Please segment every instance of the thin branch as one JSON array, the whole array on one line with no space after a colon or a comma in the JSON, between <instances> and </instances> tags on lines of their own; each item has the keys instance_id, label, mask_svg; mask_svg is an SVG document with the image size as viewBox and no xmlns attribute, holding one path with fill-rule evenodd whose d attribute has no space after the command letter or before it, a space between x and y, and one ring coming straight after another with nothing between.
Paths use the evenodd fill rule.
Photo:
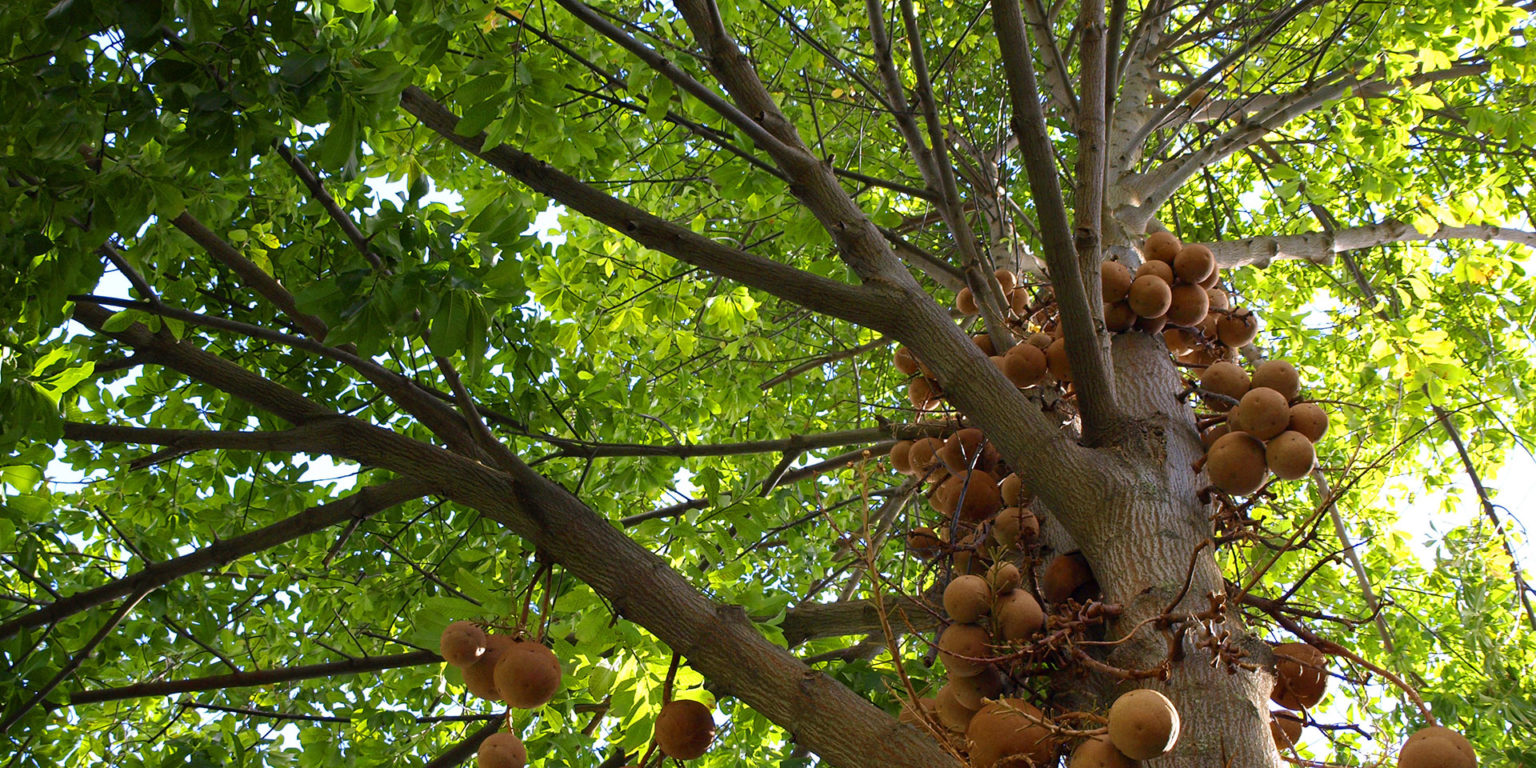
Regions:
<instances>
[{"instance_id":1,"label":"thin branch","mask_svg":"<svg viewBox=\"0 0 1536 768\"><path fill-rule=\"evenodd\" d=\"M58 599L45 607L13 619L0 626L0 640L26 628L55 622L116 598L160 587L184 576L217 567L254 553L266 550L349 519L361 519L429 492L429 485L416 479L396 479L374 486L366 487L340 500L316 506L272 524L229 539L225 539L177 558L154 563L135 573L101 586Z\"/></svg>"},{"instance_id":2,"label":"thin branch","mask_svg":"<svg viewBox=\"0 0 1536 768\"><path fill-rule=\"evenodd\" d=\"M290 167L309 191L312 197L321 204L331 218L343 231L348 239L363 257L377 270L383 271L385 267L382 261L370 248L368 239L328 192L316 174L283 143L279 140L276 144L276 151Z\"/></svg>"},{"instance_id":3,"label":"thin branch","mask_svg":"<svg viewBox=\"0 0 1536 768\"><path fill-rule=\"evenodd\" d=\"M490 722L471 734L464 740L442 753L426 764L423 768L452 768L461 764L477 751L481 743L492 735L501 730L504 726L499 718Z\"/></svg>"},{"instance_id":4,"label":"thin branch","mask_svg":"<svg viewBox=\"0 0 1536 768\"><path fill-rule=\"evenodd\" d=\"M760 388L765 391L790 380L810 370L859 355L872 350L889 345L893 341L891 338L882 336L865 343L834 352L817 356L796 365L760 384Z\"/></svg>"},{"instance_id":5,"label":"thin branch","mask_svg":"<svg viewBox=\"0 0 1536 768\"><path fill-rule=\"evenodd\" d=\"M175 680L138 683L124 686L71 692L68 706L76 706L129 699L166 696L199 691L220 690L295 682L303 680L373 672L442 662L438 654L428 651L419 651L410 653L356 658L320 664L233 673Z\"/></svg>"},{"instance_id":6,"label":"thin branch","mask_svg":"<svg viewBox=\"0 0 1536 768\"><path fill-rule=\"evenodd\" d=\"M324 322L317 317L299 311L292 295L277 279L268 274L189 213L184 212L171 221L174 226L189 237L211 256L235 272L244 283L256 291L293 320L312 337L318 340L323 339L329 330Z\"/></svg>"}]
</instances>

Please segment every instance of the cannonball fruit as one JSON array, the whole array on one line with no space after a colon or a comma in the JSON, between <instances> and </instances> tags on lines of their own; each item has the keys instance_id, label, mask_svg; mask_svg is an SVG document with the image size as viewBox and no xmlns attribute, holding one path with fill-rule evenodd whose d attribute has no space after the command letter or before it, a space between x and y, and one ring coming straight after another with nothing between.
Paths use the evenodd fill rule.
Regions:
<instances>
[{"instance_id":1,"label":"cannonball fruit","mask_svg":"<svg viewBox=\"0 0 1536 768\"><path fill-rule=\"evenodd\" d=\"M978 462L984 437L981 429L967 428L958 431L949 438L936 453L951 474L962 474L972 468L980 468Z\"/></svg>"},{"instance_id":2,"label":"cannonball fruit","mask_svg":"<svg viewBox=\"0 0 1536 768\"><path fill-rule=\"evenodd\" d=\"M1183 281L1197 286L1209 277L1216 268L1215 258L1210 249L1203 245L1191 244L1183 246L1175 257L1172 265L1176 276Z\"/></svg>"},{"instance_id":3,"label":"cannonball fruit","mask_svg":"<svg viewBox=\"0 0 1536 768\"><path fill-rule=\"evenodd\" d=\"M1270 470L1279 478L1289 480L1298 479L1310 472L1315 462L1315 453L1312 442L1302 433L1295 431L1286 431L1269 441L1265 448L1266 462Z\"/></svg>"},{"instance_id":4,"label":"cannonball fruit","mask_svg":"<svg viewBox=\"0 0 1536 768\"><path fill-rule=\"evenodd\" d=\"M906 347L902 346L896 349L893 360L894 364L898 371L905 375L911 376L917 373L919 369L918 363L915 357Z\"/></svg>"},{"instance_id":5,"label":"cannonball fruit","mask_svg":"<svg viewBox=\"0 0 1536 768\"><path fill-rule=\"evenodd\" d=\"M971 720L965 733L971 745L970 760L974 768L991 768L1005 758L1016 755L1024 755L1032 765L1045 765L1056 756L1056 744L1049 729L1044 726L1045 716L1040 710L1022 699L1008 698L986 704Z\"/></svg>"},{"instance_id":6,"label":"cannonball fruit","mask_svg":"<svg viewBox=\"0 0 1536 768\"><path fill-rule=\"evenodd\" d=\"M1300 383L1299 374L1291 363L1283 360L1267 360L1257 365L1252 378L1254 387L1266 387L1276 390L1289 402L1297 397L1300 391Z\"/></svg>"},{"instance_id":7,"label":"cannonball fruit","mask_svg":"<svg viewBox=\"0 0 1536 768\"><path fill-rule=\"evenodd\" d=\"M449 624L442 633L440 640L440 652L446 662L456 667L463 668L473 663L485 649L486 633L473 623L466 621L456 621Z\"/></svg>"},{"instance_id":8,"label":"cannonball fruit","mask_svg":"<svg viewBox=\"0 0 1536 768\"><path fill-rule=\"evenodd\" d=\"M1420 729L1411 735L1400 750L1397 764L1398 768L1475 768L1477 764L1476 754L1466 738L1455 731L1439 726L1430 726Z\"/></svg>"},{"instance_id":9,"label":"cannonball fruit","mask_svg":"<svg viewBox=\"0 0 1536 768\"><path fill-rule=\"evenodd\" d=\"M1276 682L1270 698L1285 709L1298 710L1313 707L1321 701L1325 692L1328 676L1326 657L1323 653L1310 645L1295 643L1278 645L1274 650L1276 657Z\"/></svg>"},{"instance_id":10,"label":"cannonball fruit","mask_svg":"<svg viewBox=\"0 0 1536 768\"><path fill-rule=\"evenodd\" d=\"M1314 403L1299 403L1291 406L1288 429L1299 432L1315 443L1325 434L1328 426L1327 415L1321 407Z\"/></svg>"},{"instance_id":11,"label":"cannonball fruit","mask_svg":"<svg viewBox=\"0 0 1536 768\"><path fill-rule=\"evenodd\" d=\"M1103 261L1100 266L1103 302L1106 306L1120 301L1125 298L1134 279L1129 269L1123 264L1113 261Z\"/></svg>"},{"instance_id":12,"label":"cannonball fruit","mask_svg":"<svg viewBox=\"0 0 1536 768\"><path fill-rule=\"evenodd\" d=\"M1238 406L1241 410L1241 429L1262 440L1268 440L1284 432L1290 421L1290 408L1287 400L1279 391L1266 387L1255 386L1242 396Z\"/></svg>"},{"instance_id":13,"label":"cannonball fruit","mask_svg":"<svg viewBox=\"0 0 1536 768\"><path fill-rule=\"evenodd\" d=\"M1277 748L1283 752L1288 750L1298 743L1303 729L1303 721L1295 714L1289 711L1279 710L1271 712L1270 726L1271 734Z\"/></svg>"},{"instance_id":14,"label":"cannonball fruit","mask_svg":"<svg viewBox=\"0 0 1536 768\"><path fill-rule=\"evenodd\" d=\"M1229 433L1230 427L1225 423L1219 423L1206 428L1201 434L1203 447L1208 451L1219 438Z\"/></svg>"},{"instance_id":15,"label":"cannonball fruit","mask_svg":"<svg viewBox=\"0 0 1536 768\"><path fill-rule=\"evenodd\" d=\"M986 578L994 596L1007 593L1019 587L1022 583L1022 575L1016 565L1006 562L999 562L989 569Z\"/></svg>"},{"instance_id":16,"label":"cannonball fruit","mask_svg":"<svg viewBox=\"0 0 1536 768\"><path fill-rule=\"evenodd\" d=\"M1207 316L1209 308L1209 298L1206 290L1196 285L1176 285L1171 290L1170 304L1167 310L1168 323L1178 326L1196 326Z\"/></svg>"},{"instance_id":17,"label":"cannonball fruit","mask_svg":"<svg viewBox=\"0 0 1536 768\"><path fill-rule=\"evenodd\" d=\"M989 648L990 637L986 630L977 625L957 623L949 626L941 634L938 643L941 657L950 676L969 676L980 674L988 665L983 659L989 658L992 654Z\"/></svg>"},{"instance_id":18,"label":"cannonball fruit","mask_svg":"<svg viewBox=\"0 0 1536 768\"><path fill-rule=\"evenodd\" d=\"M940 462L937 453L944 443L939 438L924 438L914 441L909 451L909 460L914 473L923 474L935 468Z\"/></svg>"},{"instance_id":19,"label":"cannonball fruit","mask_svg":"<svg viewBox=\"0 0 1536 768\"><path fill-rule=\"evenodd\" d=\"M1114 746L1107 735L1098 735L1085 740L1072 753L1068 768L1136 768L1138 763L1127 756Z\"/></svg>"},{"instance_id":20,"label":"cannonball fruit","mask_svg":"<svg viewBox=\"0 0 1536 768\"><path fill-rule=\"evenodd\" d=\"M958 732L964 732L975 713L977 709L966 706L960 699L954 686L952 681L941 688L936 696L936 712L941 723L948 729Z\"/></svg>"},{"instance_id":21,"label":"cannonball fruit","mask_svg":"<svg viewBox=\"0 0 1536 768\"><path fill-rule=\"evenodd\" d=\"M1162 316L1168 311L1172 301L1172 290L1168 283L1158 277L1150 275L1144 275L1134 280L1127 297L1128 304L1138 316L1144 318L1154 318Z\"/></svg>"},{"instance_id":22,"label":"cannonball fruit","mask_svg":"<svg viewBox=\"0 0 1536 768\"><path fill-rule=\"evenodd\" d=\"M1052 603L1063 602L1081 587L1093 580L1093 575L1085 557L1076 552L1055 557L1047 566L1041 577L1041 593L1045 600Z\"/></svg>"},{"instance_id":23,"label":"cannonball fruit","mask_svg":"<svg viewBox=\"0 0 1536 768\"><path fill-rule=\"evenodd\" d=\"M1252 493L1262 486L1267 473L1267 468L1264 443L1247 432L1231 432L1218 438L1210 448L1206 457L1205 470L1212 484L1221 490L1234 495L1246 495Z\"/></svg>"},{"instance_id":24,"label":"cannonball fruit","mask_svg":"<svg viewBox=\"0 0 1536 768\"><path fill-rule=\"evenodd\" d=\"M972 290L968 287L964 287L958 293L956 299L956 308L962 314L968 316L978 314L980 310Z\"/></svg>"},{"instance_id":25,"label":"cannonball fruit","mask_svg":"<svg viewBox=\"0 0 1536 768\"><path fill-rule=\"evenodd\" d=\"M914 441L902 440L896 442L888 453L893 469L902 474L912 474L913 470L910 459L910 452Z\"/></svg>"},{"instance_id":26,"label":"cannonball fruit","mask_svg":"<svg viewBox=\"0 0 1536 768\"><path fill-rule=\"evenodd\" d=\"M994 272L994 276L1004 294L1012 292L1017 285L1017 278L1014 273L1004 268L997 268Z\"/></svg>"},{"instance_id":27,"label":"cannonball fruit","mask_svg":"<svg viewBox=\"0 0 1536 768\"><path fill-rule=\"evenodd\" d=\"M526 764L527 756L525 746L517 736L508 732L496 732L482 741L477 751L477 768L523 768Z\"/></svg>"},{"instance_id":28,"label":"cannonball fruit","mask_svg":"<svg viewBox=\"0 0 1536 768\"><path fill-rule=\"evenodd\" d=\"M975 711L983 705L983 699L995 698L1002 693L1004 682L1003 675L995 668L988 668L980 674L968 677L951 677L946 687L950 688L957 702L968 709Z\"/></svg>"},{"instance_id":29,"label":"cannonball fruit","mask_svg":"<svg viewBox=\"0 0 1536 768\"><path fill-rule=\"evenodd\" d=\"M1064 338L1054 340L1045 352L1048 370L1058 381L1067 382L1072 381L1071 369Z\"/></svg>"},{"instance_id":30,"label":"cannonball fruit","mask_svg":"<svg viewBox=\"0 0 1536 768\"><path fill-rule=\"evenodd\" d=\"M1174 274L1169 263L1158 261L1146 261L1139 267L1134 275L1135 280L1151 274L1170 286L1174 283Z\"/></svg>"},{"instance_id":31,"label":"cannonball fruit","mask_svg":"<svg viewBox=\"0 0 1536 768\"><path fill-rule=\"evenodd\" d=\"M1257 317L1245 308L1238 308L1229 312L1217 321L1217 332L1220 341L1230 347L1239 348L1248 344L1256 337L1259 327Z\"/></svg>"},{"instance_id":32,"label":"cannonball fruit","mask_svg":"<svg viewBox=\"0 0 1536 768\"><path fill-rule=\"evenodd\" d=\"M1108 735L1115 747L1131 759L1146 760L1162 756L1171 750L1177 741L1180 729L1179 715L1172 702L1159 692L1149 689L1140 689L1125 693L1116 699L1108 714Z\"/></svg>"},{"instance_id":33,"label":"cannonball fruit","mask_svg":"<svg viewBox=\"0 0 1536 768\"><path fill-rule=\"evenodd\" d=\"M946 586L943 595L943 602L946 612L953 621L964 623L974 622L989 610L992 598L992 590L984 578L972 575L963 575L955 578Z\"/></svg>"},{"instance_id":34,"label":"cannonball fruit","mask_svg":"<svg viewBox=\"0 0 1536 768\"><path fill-rule=\"evenodd\" d=\"M1028 387L1039 383L1043 378L1048 366L1045 351L1034 344L1015 344L1004 355L1004 374L1018 387Z\"/></svg>"},{"instance_id":35,"label":"cannonball fruit","mask_svg":"<svg viewBox=\"0 0 1536 768\"><path fill-rule=\"evenodd\" d=\"M1039 603L1027 590L1015 589L999 597L994 605L993 610L998 629L1006 641L1021 641L1028 640L1042 629L1045 623L1045 615Z\"/></svg>"},{"instance_id":36,"label":"cannonball fruit","mask_svg":"<svg viewBox=\"0 0 1536 768\"><path fill-rule=\"evenodd\" d=\"M1230 398L1234 401L1240 400L1250 389L1249 375L1238 365L1228 362L1218 362L1210 365L1203 371L1199 380L1201 389ZM1229 410L1235 403L1211 397L1208 404L1213 410L1223 412Z\"/></svg>"},{"instance_id":37,"label":"cannonball fruit","mask_svg":"<svg viewBox=\"0 0 1536 768\"><path fill-rule=\"evenodd\" d=\"M658 747L665 755L681 760L697 759L707 751L715 732L715 725L710 708L697 701L680 699L666 703L658 714L655 725L655 739Z\"/></svg>"},{"instance_id":38,"label":"cannonball fruit","mask_svg":"<svg viewBox=\"0 0 1536 768\"><path fill-rule=\"evenodd\" d=\"M1027 505L1032 499L1032 494L1023 486L1022 479L1015 473L1011 473L1001 481L999 487L1001 498L1007 506L1018 507Z\"/></svg>"},{"instance_id":39,"label":"cannonball fruit","mask_svg":"<svg viewBox=\"0 0 1536 768\"><path fill-rule=\"evenodd\" d=\"M562 673L560 662L553 652L541 643L526 640L514 642L506 648L494 669L494 683L502 698L509 706L526 709L539 708L550 700L559 689Z\"/></svg>"},{"instance_id":40,"label":"cannonball fruit","mask_svg":"<svg viewBox=\"0 0 1536 768\"><path fill-rule=\"evenodd\" d=\"M931 557L939 553L941 542L934 530L927 528L917 528L907 534L907 547L911 553L920 557Z\"/></svg>"},{"instance_id":41,"label":"cannonball fruit","mask_svg":"<svg viewBox=\"0 0 1536 768\"><path fill-rule=\"evenodd\" d=\"M1003 547L1011 547L1020 543L1033 541L1039 534L1039 522L1033 512L1026 508L1016 507L1009 507L999 512L993 522L992 533L993 540Z\"/></svg>"},{"instance_id":42,"label":"cannonball fruit","mask_svg":"<svg viewBox=\"0 0 1536 768\"><path fill-rule=\"evenodd\" d=\"M464 680L467 688L474 695L481 698L496 701L501 699L496 687L495 676L495 669L502 656L514 643L510 638L502 635L487 635L485 650L476 661L463 669Z\"/></svg>"},{"instance_id":43,"label":"cannonball fruit","mask_svg":"<svg viewBox=\"0 0 1536 768\"><path fill-rule=\"evenodd\" d=\"M1106 329L1112 332L1117 333L1130 330L1136 323L1137 317L1135 312L1126 301L1122 300L1111 304L1104 304L1104 317Z\"/></svg>"},{"instance_id":44,"label":"cannonball fruit","mask_svg":"<svg viewBox=\"0 0 1536 768\"><path fill-rule=\"evenodd\" d=\"M1178 238L1169 232L1161 231L1148 235L1143 246L1143 255L1147 261L1155 261L1173 264L1182 246Z\"/></svg>"}]
</instances>

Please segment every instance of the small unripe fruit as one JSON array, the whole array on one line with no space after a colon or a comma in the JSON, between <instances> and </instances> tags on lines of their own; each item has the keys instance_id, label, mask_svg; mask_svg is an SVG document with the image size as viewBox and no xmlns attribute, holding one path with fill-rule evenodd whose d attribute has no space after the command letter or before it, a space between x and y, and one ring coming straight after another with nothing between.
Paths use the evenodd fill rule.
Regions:
<instances>
[{"instance_id":1,"label":"small unripe fruit","mask_svg":"<svg viewBox=\"0 0 1536 768\"><path fill-rule=\"evenodd\" d=\"M1138 689L1122 695L1113 703L1108 716L1108 735L1115 747L1128 757L1138 760L1154 759L1170 752L1177 741L1180 729L1180 718L1172 702L1159 692L1149 689Z\"/></svg>"},{"instance_id":2,"label":"small unripe fruit","mask_svg":"<svg viewBox=\"0 0 1536 768\"><path fill-rule=\"evenodd\" d=\"M456 621L449 624L442 633L440 640L440 652L446 662L456 667L463 668L468 666L478 659L486 645L486 633L469 621Z\"/></svg>"},{"instance_id":3,"label":"small unripe fruit","mask_svg":"<svg viewBox=\"0 0 1536 768\"><path fill-rule=\"evenodd\" d=\"M1017 566L1012 563L1002 562L996 564L988 571L987 580L994 596L1003 595L1019 587L1022 582L1022 576Z\"/></svg>"}]
</instances>

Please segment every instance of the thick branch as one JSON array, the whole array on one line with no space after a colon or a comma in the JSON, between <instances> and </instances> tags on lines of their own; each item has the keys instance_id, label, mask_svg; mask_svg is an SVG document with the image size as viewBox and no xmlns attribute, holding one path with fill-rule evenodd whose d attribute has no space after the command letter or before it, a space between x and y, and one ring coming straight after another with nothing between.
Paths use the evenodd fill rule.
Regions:
<instances>
[{"instance_id":1,"label":"thick branch","mask_svg":"<svg viewBox=\"0 0 1536 768\"><path fill-rule=\"evenodd\" d=\"M880 619L874 603L868 599L829 603L801 605L788 611L780 626L789 647L818 638L878 633L881 629ZM940 619L936 612L909 598L888 597L887 612L894 630L926 631L939 625Z\"/></svg>"},{"instance_id":2,"label":"thick branch","mask_svg":"<svg viewBox=\"0 0 1536 768\"><path fill-rule=\"evenodd\" d=\"M292 295L282 284L240 253L189 213L184 212L171 221L173 225L193 240L209 254L235 272L244 283L256 291L302 327L309 335L318 340L323 339L328 331L325 323L315 316L300 312Z\"/></svg>"},{"instance_id":3,"label":"thick branch","mask_svg":"<svg viewBox=\"0 0 1536 768\"><path fill-rule=\"evenodd\" d=\"M1536 249L1536 232L1489 225L1443 226L1433 233L1425 235L1404 222L1390 220L1377 224L1340 228L1331 233L1323 232L1256 238L1207 244L1223 268L1251 265L1266 266L1275 259L1296 259L1326 265L1331 263L1335 254L1376 247L1393 243L1462 240L1477 240L1500 243L1513 243Z\"/></svg>"},{"instance_id":4,"label":"thick branch","mask_svg":"<svg viewBox=\"0 0 1536 768\"><path fill-rule=\"evenodd\" d=\"M342 499L313 507L271 525L225 540L176 558L152 564L139 571L107 584L62 598L44 607L0 625L0 639L26 628L56 622L114 599L165 585L181 577L226 564L253 553L264 551L346 520L364 518L410 499L425 495L431 490L427 483L414 479L397 479L361 490ZM67 439L71 432L79 431L73 425L65 427Z\"/></svg>"},{"instance_id":5,"label":"thick branch","mask_svg":"<svg viewBox=\"0 0 1536 768\"><path fill-rule=\"evenodd\" d=\"M1013 112L1011 122L1019 143L1044 238L1045 256L1060 313L1063 333L1081 409L1085 441L1092 445L1117 428L1121 418L1115 399L1108 358L1100 344L1098 320L1092 312L1084 276L1074 255L1075 247L1057 175L1053 151L1039 97L1028 40L1017 0L998 0L991 5Z\"/></svg>"},{"instance_id":6,"label":"thick branch","mask_svg":"<svg viewBox=\"0 0 1536 768\"><path fill-rule=\"evenodd\" d=\"M402 106L431 130L544 195L609 226L637 242L683 261L815 310L873 328L888 328L891 318L887 306L874 295L855 286L818 276L711 240L598 191L523 152L505 144L489 149L483 147L484 134L466 138L454 132L459 118L414 85L402 93Z\"/></svg>"}]
</instances>

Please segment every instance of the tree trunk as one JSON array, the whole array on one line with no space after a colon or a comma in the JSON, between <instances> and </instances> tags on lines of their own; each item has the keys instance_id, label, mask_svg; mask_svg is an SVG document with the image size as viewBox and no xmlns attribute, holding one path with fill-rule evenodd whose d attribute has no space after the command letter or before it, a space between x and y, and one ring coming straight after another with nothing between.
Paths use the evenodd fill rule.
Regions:
<instances>
[{"instance_id":1,"label":"tree trunk","mask_svg":"<svg viewBox=\"0 0 1536 768\"><path fill-rule=\"evenodd\" d=\"M1170 631L1143 622L1164 613L1177 598L1174 612L1198 612L1210 608L1209 594L1224 595L1224 583L1211 546L1201 546L1212 534L1209 506L1201 502L1198 494L1206 479L1192 468L1203 452L1190 408L1178 399L1184 386L1160 338L1144 333L1119 334L1113 341L1113 358L1121 404L1141 427L1128 441L1104 450L1117 454L1120 476L1105 484L1107 501L1080 540L1108 603L1122 605L1124 612L1110 629L1112 639L1132 633L1132 639L1114 647L1106 661L1124 669L1152 669L1170 657ZM1267 701L1272 675L1212 663L1212 651L1195 643L1209 638L1197 623L1184 631L1168 682L1140 681L1168 695L1179 711L1182 727L1178 744L1170 756L1147 765L1187 768L1270 767L1282 765L1269 733ZM1213 631L1230 633L1227 646L1243 651L1245 663L1268 664L1273 656L1264 642L1248 634L1235 610L1228 610L1225 621L1208 625Z\"/></svg>"}]
</instances>

